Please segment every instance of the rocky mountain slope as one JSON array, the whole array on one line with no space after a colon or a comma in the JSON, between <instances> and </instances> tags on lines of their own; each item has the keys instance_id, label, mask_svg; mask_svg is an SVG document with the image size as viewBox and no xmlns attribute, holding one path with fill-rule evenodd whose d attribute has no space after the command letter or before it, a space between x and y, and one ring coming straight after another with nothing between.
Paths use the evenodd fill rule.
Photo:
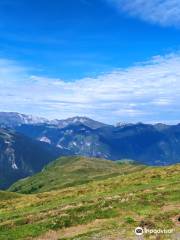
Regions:
<instances>
[{"instance_id":1,"label":"rocky mountain slope","mask_svg":"<svg viewBox=\"0 0 180 240\"><path fill-rule=\"evenodd\" d=\"M12 112L0 112L0 127L4 127L13 128L17 126L19 126L23 124L31 124L48 123L48 120L44 118L36 117L30 116L32 115L28 115Z\"/></svg>"},{"instance_id":2,"label":"rocky mountain slope","mask_svg":"<svg viewBox=\"0 0 180 240\"><path fill-rule=\"evenodd\" d=\"M28 124L37 125L42 124L55 126L58 128L63 128L68 126L69 125L75 125L82 124L92 129L96 129L101 127L106 126L106 124L90 119L86 117L79 117L79 116L62 120L55 119L53 120L49 120L45 118L40 117L36 117L29 115L22 114L14 112L0 112L0 126L3 127L14 128L23 125L30 125Z\"/></svg>"},{"instance_id":3,"label":"rocky mountain slope","mask_svg":"<svg viewBox=\"0 0 180 240\"><path fill-rule=\"evenodd\" d=\"M180 162L180 125L171 126L160 124L156 125L144 124L141 123L116 127L107 125L96 129L95 130L80 123L78 124L70 124L62 129L52 125L46 125L42 124L38 125L22 125L17 127L16 130L34 139L48 143L60 149L69 150L75 155L79 155L93 157L97 157L115 160L123 159L124 158L133 159L142 163L152 165L167 165Z\"/></svg>"},{"instance_id":4,"label":"rocky mountain slope","mask_svg":"<svg viewBox=\"0 0 180 240\"><path fill-rule=\"evenodd\" d=\"M54 147L46 143L34 140L23 135L15 132L11 130L0 129L0 185L0 189L6 188L14 182L21 178L32 175L37 172L41 170L45 165L59 156L68 154L67 152Z\"/></svg>"}]
</instances>

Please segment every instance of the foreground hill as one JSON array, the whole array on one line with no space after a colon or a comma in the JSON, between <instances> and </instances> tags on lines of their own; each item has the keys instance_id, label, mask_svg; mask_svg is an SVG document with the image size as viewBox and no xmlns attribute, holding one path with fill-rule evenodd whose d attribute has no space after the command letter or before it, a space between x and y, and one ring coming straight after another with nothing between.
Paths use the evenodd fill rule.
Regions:
<instances>
[{"instance_id":1,"label":"foreground hill","mask_svg":"<svg viewBox=\"0 0 180 240\"><path fill-rule=\"evenodd\" d=\"M26 178L21 180L14 184L10 187L9 191L13 191L23 193L31 193L48 191L61 188L83 184L93 180L101 179L105 179L109 177L116 176L122 174L138 171L145 168L145 166L137 165L131 161L128 161L119 163L107 160L100 159L79 157L63 157L57 160L50 164L46 167L39 173L31 177Z\"/></svg>"},{"instance_id":2,"label":"foreground hill","mask_svg":"<svg viewBox=\"0 0 180 240\"><path fill-rule=\"evenodd\" d=\"M143 239L165 240L178 239L178 232L180 228L178 220L180 207L179 201L180 191L179 172L180 174L180 165L165 167L149 167L128 174L116 176L106 179L92 181L86 184L61 189L54 191L28 195L23 195L19 194L12 199L10 192L9 199L0 197L0 240L58 240L110 240L114 239L127 240L136 240L134 232L135 227L140 226L150 229L174 229L172 234L149 235L145 235Z\"/></svg>"},{"instance_id":3,"label":"foreground hill","mask_svg":"<svg viewBox=\"0 0 180 240\"><path fill-rule=\"evenodd\" d=\"M65 154L65 151L56 148L48 144L37 141L27 137L23 135L10 130L0 129L0 189L4 189L8 187L13 183L21 178L23 178L38 172L47 164L51 161L55 159L59 156Z\"/></svg>"}]
</instances>

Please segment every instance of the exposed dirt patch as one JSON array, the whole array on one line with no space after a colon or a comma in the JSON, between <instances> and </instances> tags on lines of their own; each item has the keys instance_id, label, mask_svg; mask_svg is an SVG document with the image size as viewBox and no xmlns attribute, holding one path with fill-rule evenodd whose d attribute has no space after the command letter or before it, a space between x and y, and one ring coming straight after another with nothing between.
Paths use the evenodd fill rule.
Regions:
<instances>
[{"instance_id":1,"label":"exposed dirt patch","mask_svg":"<svg viewBox=\"0 0 180 240\"><path fill-rule=\"evenodd\" d=\"M85 225L80 225L64 229L62 229L56 232L57 231L50 231L42 236L41 236L35 239L38 240L59 240L65 238L70 238L76 236L80 234L83 234L91 230L91 229L96 230L96 229L98 230L102 225L102 224L106 222L107 220L103 219L105 220L101 219L102 220L97 219L95 221Z\"/></svg>"},{"instance_id":2,"label":"exposed dirt patch","mask_svg":"<svg viewBox=\"0 0 180 240\"><path fill-rule=\"evenodd\" d=\"M166 211L164 212L168 211L172 211L175 210L180 209L180 205L166 205L162 207L162 211Z\"/></svg>"},{"instance_id":3,"label":"exposed dirt patch","mask_svg":"<svg viewBox=\"0 0 180 240\"><path fill-rule=\"evenodd\" d=\"M39 240L58 240L59 238L57 232L53 231L49 231L49 232L42 236L36 239Z\"/></svg>"},{"instance_id":4,"label":"exposed dirt patch","mask_svg":"<svg viewBox=\"0 0 180 240\"><path fill-rule=\"evenodd\" d=\"M67 205L64 207L60 209L62 210L66 210L73 209L83 206L82 202L81 204L75 205Z\"/></svg>"}]
</instances>

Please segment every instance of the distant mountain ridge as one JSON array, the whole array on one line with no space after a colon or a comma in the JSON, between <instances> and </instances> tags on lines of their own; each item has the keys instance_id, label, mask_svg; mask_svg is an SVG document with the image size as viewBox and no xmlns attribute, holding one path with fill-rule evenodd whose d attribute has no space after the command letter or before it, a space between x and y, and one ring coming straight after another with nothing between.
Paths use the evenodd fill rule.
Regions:
<instances>
[{"instance_id":1,"label":"distant mountain ridge","mask_svg":"<svg viewBox=\"0 0 180 240\"><path fill-rule=\"evenodd\" d=\"M8 127L13 128L18 126L31 124L34 125L38 125L45 124L55 126L59 128L63 128L68 126L69 125L75 125L82 124L93 129L96 129L108 125L91 119L86 117L81 117L77 116L75 117L69 118L62 120L55 119L53 120L49 120L45 118L39 117L35 117L31 115L27 115L14 112L0 112L0 126L3 127Z\"/></svg>"},{"instance_id":2,"label":"distant mountain ridge","mask_svg":"<svg viewBox=\"0 0 180 240\"><path fill-rule=\"evenodd\" d=\"M50 121L50 124L53 124L59 127L60 128L64 128L68 126L69 125L75 125L82 124L93 129L95 129L108 125L106 124L102 123L86 117L82 117L76 116L77 117L70 118L63 120L54 120Z\"/></svg>"},{"instance_id":3,"label":"distant mountain ridge","mask_svg":"<svg viewBox=\"0 0 180 240\"><path fill-rule=\"evenodd\" d=\"M107 125L96 129L93 129L82 124L71 125L71 124L64 128L60 128L50 125L22 125L17 127L16 131L20 132L25 135L37 140L48 143L60 149L68 150L74 154L72 155L78 155L90 157L96 157L117 160L125 158L133 159L147 165L167 165L180 162L180 125L170 126L159 124L153 125L138 123L140 124L135 124L117 127Z\"/></svg>"},{"instance_id":4,"label":"distant mountain ridge","mask_svg":"<svg viewBox=\"0 0 180 240\"><path fill-rule=\"evenodd\" d=\"M145 124L141 123L133 124L120 124L120 126L114 126L101 123L85 117L76 117L65 120L56 120L50 121L43 118L36 118L17 113L0 113L0 132L4 132L0 137L1 144L0 153L1 170L7 165L10 172L17 173L16 166L22 170L20 175L17 175L16 179L26 176L31 175L35 172L40 171L49 161L53 161L57 157L65 155L70 156L75 155L88 157L108 159L111 160L132 159L142 164L157 166L176 164L180 162L180 124L175 125L157 124ZM5 137L5 133L15 136L11 142L13 149L7 147L7 143ZM5 179L11 179L12 183L15 176L11 174L9 178L7 175ZM22 154L12 154L17 148ZM37 148L38 155L32 155L35 153L34 148ZM34 163L32 170L29 164ZM43 158L46 151L50 152ZM48 161L46 161L46 156L50 156ZM6 145L6 148L1 147ZM22 160L23 153L23 162Z\"/></svg>"},{"instance_id":5,"label":"distant mountain ridge","mask_svg":"<svg viewBox=\"0 0 180 240\"><path fill-rule=\"evenodd\" d=\"M143 124L142 122L133 123L127 122L119 122L114 125L100 122L84 116L77 116L65 119L58 119L48 120L47 118L34 116L32 115L23 114L16 112L0 112L0 127L7 127L12 128L23 125L44 125L42 124L48 125L55 126L59 128L64 128L70 125L77 125L81 124L91 128L92 129L96 129L107 126L122 127L122 128L136 125ZM164 123L156 123L154 124L144 124L147 125L152 125L157 128L167 128L174 125L168 125Z\"/></svg>"},{"instance_id":6,"label":"distant mountain ridge","mask_svg":"<svg viewBox=\"0 0 180 240\"><path fill-rule=\"evenodd\" d=\"M24 124L35 124L48 123L48 120L44 118L36 117L29 115L22 114L14 112L0 112L0 127L7 127L11 128Z\"/></svg>"}]
</instances>

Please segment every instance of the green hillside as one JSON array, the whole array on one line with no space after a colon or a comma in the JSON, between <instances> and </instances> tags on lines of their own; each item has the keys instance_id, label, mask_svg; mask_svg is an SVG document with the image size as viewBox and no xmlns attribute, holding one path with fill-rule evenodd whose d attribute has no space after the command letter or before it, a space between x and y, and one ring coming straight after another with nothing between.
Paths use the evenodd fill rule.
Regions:
<instances>
[{"instance_id":1,"label":"green hillside","mask_svg":"<svg viewBox=\"0 0 180 240\"><path fill-rule=\"evenodd\" d=\"M23 196L17 193L8 192L4 191L0 191L0 201L13 199Z\"/></svg>"},{"instance_id":2,"label":"green hillside","mask_svg":"<svg viewBox=\"0 0 180 240\"><path fill-rule=\"evenodd\" d=\"M173 235L145 235L143 239L166 240L175 239L179 239L178 231L180 231L180 227L178 222L180 206L180 182L179 178L180 168L180 164L167 167L149 167L143 168L139 171L134 170L130 173L129 169L129 173L89 182L85 184L78 185L48 192L33 194L19 194L20 197L7 199L0 198L0 240L83 240L133 240L137 239L134 233L135 227L140 226L152 229L174 229ZM54 166L60 166L58 161L52 165L48 166L43 173ZM96 165L96 161L91 160L87 159L88 163L92 161L92 165ZM73 158L71 164L75 164L76 161L82 161ZM63 158L60 165L64 166ZM124 163L119 166L125 168ZM109 170L109 174L112 174L113 170ZM136 166L131 165L132 169ZM87 162L84 158L83 162ZM46 182L48 185L48 177Z\"/></svg>"},{"instance_id":3,"label":"green hillside","mask_svg":"<svg viewBox=\"0 0 180 240\"><path fill-rule=\"evenodd\" d=\"M86 183L93 180L104 179L121 174L137 171L144 169L144 166L134 164L132 161L116 162L101 159L80 157L62 157L49 165L43 169L43 171L33 176L19 181L10 187L9 191L13 191L23 193L34 193L48 191L68 187L74 186Z\"/></svg>"}]
</instances>

